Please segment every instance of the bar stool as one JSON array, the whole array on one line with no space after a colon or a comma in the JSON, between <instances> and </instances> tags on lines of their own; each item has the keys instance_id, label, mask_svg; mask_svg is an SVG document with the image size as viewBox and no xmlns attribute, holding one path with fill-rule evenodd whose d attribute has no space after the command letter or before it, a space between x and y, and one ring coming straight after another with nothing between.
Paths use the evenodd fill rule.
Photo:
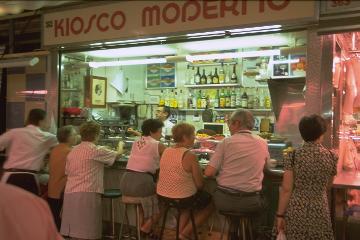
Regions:
<instances>
[{"instance_id":1,"label":"bar stool","mask_svg":"<svg viewBox=\"0 0 360 240\"><path fill-rule=\"evenodd\" d=\"M231 234L233 233L237 234L235 239L248 240L253 240L252 226L251 221L252 214L250 213L226 212L228 211L219 211L220 214L226 217L226 220L228 220L230 224L229 226L228 233L228 239L230 239ZM221 240L223 239L223 235L224 233L226 221L225 221L222 228L221 235Z\"/></svg>"},{"instance_id":2,"label":"bar stool","mask_svg":"<svg viewBox=\"0 0 360 240\"><path fill-rule=\"evenodd\" d=\"M180 206L179 205L179 200L177 199L165 200L164 198L162 201L165 205L165 212L161 228L160 239L159 237L160 240L162 239L165 227L166 220L168 212L171 208L173 208L177 210L177 215L176 219L177 223L176 228L176 240L179 240L179 226L180 220L181 210L190 210L190 217L194 234L195 236L195 240L198 240L196 226L194 218L193 209L191 208L183 208Z\"/></svg>"},{"instance_id":3,"label":"bar stool","mask_svg":"<svg viewBox=\"0 0 360 240\"><path fill-rule=\"evenodd\" d=\"M107 236L104 236L107 238L116 239L115 230L115 217L114 204L114 200L117 198L121 197L122 195L121 191L118 189L107 189L103 192L105 193L101 196L104 198L110 199L111 209L111 235Z\"/></svg>"},{"instance_id":4,"label":"bar stool","mask_svg":"<svg viewBox=\"0 0 360 240\"><path fill-rule=\"evenodd\" d=\"M137 235L137 239L139 240L141 239L140 228L141 228L140 217L141 198L128 196L122 196L122 202L125 206L125 209L122 221L121 229L120 230L119 239L121 240L123 232L123 228L125 217L126 219L127 224L129 227L129 220L127 211L129 206L134 206L136 210L136 223Z\"/></svg>"}]
</instances>

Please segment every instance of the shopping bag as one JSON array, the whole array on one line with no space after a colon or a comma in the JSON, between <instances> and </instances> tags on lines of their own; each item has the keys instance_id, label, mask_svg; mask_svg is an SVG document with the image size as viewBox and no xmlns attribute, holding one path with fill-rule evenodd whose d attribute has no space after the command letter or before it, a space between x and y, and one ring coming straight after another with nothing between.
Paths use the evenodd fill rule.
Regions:
<instances>
[{"instance_id":1,"label":"shopping bag","mask_svg":"<svg viewBox=\"0 0 360 240\"><path fill-rule=\"evenodd\" d=\"M286 240L286 237L283 231L280 231L277 235L276 240Z\"/></svg>"}]
</instances>

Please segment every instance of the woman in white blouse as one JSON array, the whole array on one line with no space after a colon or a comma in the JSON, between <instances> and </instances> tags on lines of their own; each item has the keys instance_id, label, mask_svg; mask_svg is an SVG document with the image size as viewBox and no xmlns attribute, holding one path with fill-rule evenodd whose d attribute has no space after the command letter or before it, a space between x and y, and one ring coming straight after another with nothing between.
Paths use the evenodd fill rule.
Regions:
<instances>
[{"instance_id":1,"label":"woman in white blouse","mask_svg":"<svg viewBox=\"0 0 360 240\"><path fill-rule=\"evenodd\" d=\"M164 125L162 121L155 119L148 119L143 122L142 129L142 134L141 138L133 143L131 153L126 167L126 171L122 177L120 184L120 188L122 192L123 196L128 196L142 198L142 213L143 219L140 221L142 222L141 231L147 234L151 232L151 228L153 223L159 219L159 213L155 188L155 174L159 167L159 160L165 148L165 146L159 142L161 137L162 129Z\"/></svg>"},{"instance_id":2,"label":"woman in white blouse","mask_svg":"<svg viewBox=\"0 0 360 240\"><path fill-rule=\"evenodd\" d=\"M61 229L61 234L72 238L83 239L100 239L102 231L102 213L101 194L104 192L103 187L104 165L112 165L121 153L102 147L96 145L100 132L100 125L92 120L81 125L80 132L82 142L78 145L74 147L68 155L65 170L67 177L67 181L65 189Z\"/></svg>"}]
</instances>

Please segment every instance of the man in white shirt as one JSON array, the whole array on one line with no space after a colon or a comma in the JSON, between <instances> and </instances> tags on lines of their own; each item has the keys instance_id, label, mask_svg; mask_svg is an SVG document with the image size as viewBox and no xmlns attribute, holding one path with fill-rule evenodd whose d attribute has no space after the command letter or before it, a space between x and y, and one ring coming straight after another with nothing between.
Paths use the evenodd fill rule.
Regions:
<instances>
[{"instance_id":1,"label":"man in white shirt","mask_svg":"<svg viewBox=\"0 0 360 240\"><path fill-rule=\"evenodd\" d=\"M176 124L173 123L169 120L171 112L170 111L170 107L166 106L158 106L157 110L156 111L156 118L160 120L164 123L164 127L162 129L162 137L169 136L173 135L172 134L171 131L172 127Z\"/></svg>"},{"instance_id":2,"label":"man in white shirt","mask_svg":"<svg viewBox=\"0 0 360 240\"><path fill-rule=\"evenodd\" d=\"M227 212L250 213L257 213L264 209L264 202L260 193L262 189L263 171L266 164L269 159L268 145L266 141L258 136L251 133L254 125L254 119L252 113L246 110L237 110L231 116L228 122L231 137L225 139L217 145L215 152L205 170L205 175L209 177L216 176L218 186L214 194L214 201L218 210Z\"/></svg>"},{"instance_id":3,"label":"man in white shirt","mask_svg":"<svg viewBox=\"0 0 360 240\"><path fill-rule=\"evenodd\" d=\"M63 239L57 231L56 227L53 221L52 215L46 202L40 198L17 187L6 184L0 183L0 235L0 239L9 239L26 240L30 239L43 240L59 240Z\"/></svg>"},{"instance_id":4,"label":"man in white shirt","mask_svg":"<svg viewBox=\"0 0 360 240\"><path fill-rule=\"evenodd\" d=\"M12 184L38 195L39 194L39 190L37 174L43 164L43 159L50 149L57 144L56 136L50 133L42 131L41 128L44 128L46 124L46 112L41 109L32 109L29 113L26 127L20 128L12 129L0 136L0 151L6 149L8 157L4 164L4 173L1 179L1 182Z\"/></svg>"}]
</instances>

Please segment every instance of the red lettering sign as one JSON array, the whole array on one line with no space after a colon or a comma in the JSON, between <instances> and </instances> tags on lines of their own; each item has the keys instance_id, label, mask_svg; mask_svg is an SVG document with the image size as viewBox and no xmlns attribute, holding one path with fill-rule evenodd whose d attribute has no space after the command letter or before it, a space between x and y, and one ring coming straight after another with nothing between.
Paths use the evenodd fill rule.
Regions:
<instances>
[{"instance_id":1,"label":"red lettering sign","mask_svg":"<svg viewBox=\"0 0 360 240\"><path fill-rule=\"evenodd\" d=\"M203 13L204 19L213 19L218 18L217 7L218 9L218 2L213 0L209 0L207 1L203 1ZM215 9L215 13L214 11Z\"/></svg>"}]
</instances>

